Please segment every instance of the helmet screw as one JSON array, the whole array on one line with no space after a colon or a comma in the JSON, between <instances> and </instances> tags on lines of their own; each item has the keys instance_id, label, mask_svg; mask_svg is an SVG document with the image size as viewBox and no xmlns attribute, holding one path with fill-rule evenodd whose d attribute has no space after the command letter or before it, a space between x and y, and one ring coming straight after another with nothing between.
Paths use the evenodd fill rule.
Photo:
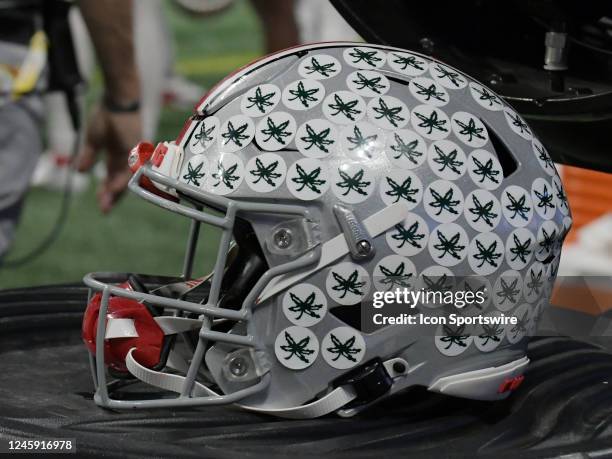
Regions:
<instances>
[{"instance_id":1,"label":"helmet screw","mask_svg":"<svg viewBox=\"0 0 612 459\"><path fill-rule=\"evenodd\" d=\"M419 44L421 45L422 49L429 52L433 52L435 45L434 41L430 38L428 37L424 37L419 40Z\"/></svg>"},{"instance_id":2,"label":"helmet screw","mask_svg":"<svg viewBox=\"0 0 612 459\"><path fill-rule=\"evenodd\" d=\"M249 365L247 361L244 357L240 356L236 356L230 360L228 365L230 373L234 376L241 377L245 375L249 369Z\"/></svg>"},{"instance_id":3,"label":"helmet screw","mask_svg":"<svg viewBox=\"0 0 612 459\"><path fill-rule=\"evenodd\" d=\"M289 247L292 243L292 234L290 230L283 228L281 228L274 233L273 237L275 245L281 249L285 249Z\"/></svg>"},{"instance_id":4,"label":"helmet screw","mask_svg":"<svg viewBox=\"0 0 612 459\"><path fill-rule=\"evenodd\" d=\"M365 240L362 240L357 243L357 249L360 254L365 255L369 254L372 248L372 247L369 241Z\"/></svg>"},{"instance_id":5,"label":"helmet screw","mask_svg":"<svg viewBox=\"0 0 612 459\"><path fill-rule=\"evenodd\" d=\"M399 361L395 361L397 362L394 362L392 367L395 372L401 374L405 373L406 369L406 368L405 364Z\"/></svg>"},{"instance_id":6,"label":"helmet screw","mask_svg":"<svg viewBox=\"0 0 612 459\"><path fill-rule=\"evenodd\" d=\"M501 75L494 73L490 75L489 79L489 83L493 86L495 86L503 83L503 79Z\"/></svg>"}]
</instances>

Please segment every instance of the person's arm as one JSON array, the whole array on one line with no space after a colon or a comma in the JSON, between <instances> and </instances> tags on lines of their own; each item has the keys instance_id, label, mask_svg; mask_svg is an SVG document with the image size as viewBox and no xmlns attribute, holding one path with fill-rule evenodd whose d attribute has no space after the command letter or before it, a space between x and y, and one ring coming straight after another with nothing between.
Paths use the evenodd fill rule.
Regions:
<instances>
[{"instance_id":1,"label":"person's arm","mask_svg":"<svg viewBox=\"0 0 612 459\"><path fill-rule=\"evenodd\" d=\"M127 160L130 149L141 139L141 125L139 105L140 95L140 87L135 55L133 32L133 6L131 0L80 0L79 5L96 51L104 79L105 89L103 100L89 120L85 144L80 156L78 166L80 171L89 170L95 163L98 153L104 150L106 154L107 175L98 192L98 202L103 212L108 212L113 206L126 188L130 175Z\"/></svg>"},{"instance_id":2,"label":"person's arm","mask_svg":"<svg viewBox=\"0 0 612 459\"><path fill-rule=\"evenodd\" d=\"M299 32L295 17L294 4L294 0L250 0L261 21L265 35L265 39L266 53L271 53L300 44L299 43Z\"/></svg>"}]
</instances>

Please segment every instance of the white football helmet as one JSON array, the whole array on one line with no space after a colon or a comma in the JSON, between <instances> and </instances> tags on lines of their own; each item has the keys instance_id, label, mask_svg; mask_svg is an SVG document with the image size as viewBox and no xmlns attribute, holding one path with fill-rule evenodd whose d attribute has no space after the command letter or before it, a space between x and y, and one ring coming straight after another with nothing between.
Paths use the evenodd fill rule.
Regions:
<instances>
[{"instance_id":1,"label":"white football helmet","mask_svg":"<svg viewBox=\"0 0 612 459\"><path fill-rule=\"evenodd\" d=\"M141 144L131 152L131 190L146 200L193 221L182 279L172 280L141 276L88 274L84 282L94 291L83 322L83 336L91 352L97 404L113 408L196 406L234 403L250 410L291 418L311 418L334 412L347 416L413 385L460 397L491 400L505 397L520 384L527 363L526 346L555 280L562 242L572 222L566 198L554 164L525 121L493 91L459 71L429 57L399 49L366 44L328 43L297 47L268 56L227 77L204 97L176 140L157 145ZM448 283L463 291L486 292L484 304L452 308L459 316L515 316L518 323L496 326L374 324L373 316L386 310L372 307L377 291L449 289ZM200 223L221 228L222 234L212 273L204 278L190 278ZM109 374L120 381L143 382L158 389L147 397L132 394L133 383L115 398L108 383ZM435 315L449 308L420 304L403 312Z\"/></svg>"}]
</instances>

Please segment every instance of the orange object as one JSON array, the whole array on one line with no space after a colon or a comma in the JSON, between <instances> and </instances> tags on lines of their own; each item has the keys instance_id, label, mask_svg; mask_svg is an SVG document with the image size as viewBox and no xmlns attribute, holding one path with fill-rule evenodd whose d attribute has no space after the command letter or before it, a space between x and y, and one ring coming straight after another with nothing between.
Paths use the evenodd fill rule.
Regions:
<instances>
[{"instance_id":1,"label":"orange object","mask_svg":"<svg viewBox=\"0 0 612 459\"><path fill-rule=\"evenodd\" d=\"M612 212L612 174L605 173L576 167L563 166L561 174L572 214L573 223L572 228L566 239L566 243L570 243L576 240L577 230L585 225L607 213Z\"/></svg>"},{"instance_id":2,"label":"orange object","mask_svg":"<svg viewBox=\"0 0 612 459\"><path fill-rule=\"evenodd\" d=\"M556 283L552 293L550 303L556 307L580 311L592 316L599 316L603 313L612 309L612 289L605 283L606 277L599 278L603 281L599 285L595 282L596 278L592 278L588 281L584 281L579 277L574 277L570 278L566 278L561 282Z\"/></svg>"}]
</instances>

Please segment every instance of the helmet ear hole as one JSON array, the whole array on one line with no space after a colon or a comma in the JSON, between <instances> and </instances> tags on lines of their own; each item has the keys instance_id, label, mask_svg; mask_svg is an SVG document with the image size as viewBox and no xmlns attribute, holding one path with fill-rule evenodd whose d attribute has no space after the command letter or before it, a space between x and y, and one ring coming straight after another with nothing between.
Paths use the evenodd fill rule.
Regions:
<instances>
[{"instance_id":1,"label":"helmet ear hole","mask_svg":"<svg viewBox=\"0 0 612 459\"><path fill-rule=\"evenodd\" d=\"M238 252L236 256L229 265L224 275L222 283L222 292L224 292L220 302L220 307L232 309L239 309L248 294L262 275L268 270L268 266L258 239L251 224L245 220L237 217L234 229L234 239L238 247Z\"/></svg>"},{"instance_id":2,"label":"helmet ear hole","mask_svg":"<svg viewBox=\"0 0 612 459\"><path fill-rule=\"evenodd\" d=\"M128 278L128 281L133 290L140 293L149 293L148 289L145 285L136 275L132 274L130 274Z\"/></svg>"}]
</instances>

